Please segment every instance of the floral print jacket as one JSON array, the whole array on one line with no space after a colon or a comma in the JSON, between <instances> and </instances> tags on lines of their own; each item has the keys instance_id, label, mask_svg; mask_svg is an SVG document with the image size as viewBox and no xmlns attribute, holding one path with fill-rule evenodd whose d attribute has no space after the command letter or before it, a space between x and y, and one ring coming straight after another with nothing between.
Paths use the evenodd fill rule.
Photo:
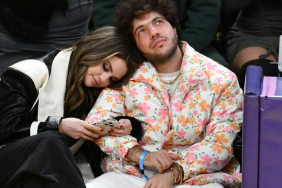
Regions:
<instances>
[{"instance_id":1,"label":"floral print jacket","mask_svg":"<svg viewBox=\"0 0 282 188\"><path fill-rule=\"evenodd\" d=\"M184 183L194 185L208 184L214 182L220 183L225 187L239 187L241 183L240 165L233 156L232 143L241 127L243 114L242 113L242 106L243 102L242 91L239 86L236 76L230 71L212 60L202 55L197 52L185 42L183 42L182 49L183 57L180 82L172 98L170 99L162 80L152 63L144 62L131 79L128 84L123 86L122 90L116 90L104 89L100 95L96 103L86 119L87 123L92 123L110 116L118 116L123 115L132 116L141 121L144 132L143 138L137 143L136 139L130 136L119 137L118 140L121 146L119 149L119 156L123 156L123 170L134 175L140 176L137 167L125 158L128 150L137 145L138 145L149 151L165 150L169 152L178 154L183 159L176 161L184 168ZM111 156L103 162L106 171L114 170L111 164L118 164L118 158L114 157L117 161L112 161L115 153L115 139L110 136L99 138L96 142L104 152Z\"/></svg>"}]
</instances>

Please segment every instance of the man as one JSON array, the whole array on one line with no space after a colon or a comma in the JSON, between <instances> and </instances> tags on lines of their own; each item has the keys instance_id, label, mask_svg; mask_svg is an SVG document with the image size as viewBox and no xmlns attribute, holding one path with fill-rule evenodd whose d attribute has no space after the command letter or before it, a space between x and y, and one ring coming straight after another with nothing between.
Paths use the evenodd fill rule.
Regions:
<instances>
[{"instance_id":1,"label":"man","mask_svg":"<svg viewBox=\"0 0 282 188\"><path fill-rule=\"evenodd\" d=\"M158 188L170 188L175 184L188 184L179 186L189 187L189 185L204 185L200 187L240 187L241 177L239 164L233 156L232 143L242 123L242 93L235 75L224 67L197 52L185 42L178 41L179 33L175 4L169 0L127 0L120 3L117 12L116 25L121 33L135 41L138 48L145 58L150 61L142 64L128 84L120 90L104 90L89 115L86 121L90 122L110 116L128 115L137 118L142 124L144 132L143 138L137 143L135 139L129 136L116 138L109 136L101 138L95 142L110 156L103 160L103 171L121 171L131 174L109 172L91 181L86 187L133 187ZM139 173L137 164L143 161L145 168L145 174L151 178L147 181L138 177L144 176L143 172ZM144 152L146 149L149 153Z\"/></svg>"},{"instance_id":2,"label":"man","mask_svg":"<svg viewBox=\"0 0 282 188\"><path fill-rule=\"evenodd\" d=\"M217 32L218 27L220 22L221 12L221 4L222 0L172 0L175 2L180 20L180 26L182 30L181 40L185 41L197 51L206 56L212 59L222 65L231 70L231 67L224 58L211 44ZM95 0L95 3L93 3L93 8L92 17L93 25L95 29L105 26L109 26L113 24L113 21L115 17L115 9L120 0Z\"/></svg>"}]
</instances>

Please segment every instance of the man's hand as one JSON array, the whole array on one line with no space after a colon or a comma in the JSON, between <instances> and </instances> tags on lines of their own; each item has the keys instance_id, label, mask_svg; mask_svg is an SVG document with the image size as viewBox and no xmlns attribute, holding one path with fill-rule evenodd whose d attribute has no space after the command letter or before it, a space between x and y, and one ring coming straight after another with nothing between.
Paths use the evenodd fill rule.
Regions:
<instances>
[{"instance_id":1,"label":"man's hand","mask_svg":"<svg viewBox=\"0 0 282 188\"><path fill-rule=\"evenodd\" d=\"M171 188L173 186L174 178L173 174L169 171L171 170L168 170L166 171L162 174L157 174L151 177L145 185L144 188Z\"/></svg>"},{"instance_id":2,"label":"man's hand","mask_svg":"<svg viewBox=\"0 0 282 188\"><path fill-rule=\"evenodd\" d=\"M92 141L100 137L101 136L97 133L101 132L102 129L96 126L91 125L87 123L86 122L76 118L65 118L67 119L62 119L62 120L59 126L59 131L64 134L73 138L76 139L82 138L86 140L90 140Z\"/></svg>"},{"instance_id":3,"label":"man's hand","mask_svg":"<svg viewBox=\"0 0 282 188\"><path fill-rule=\"evenodd\" d=\"M155 166L158 168L159 172L159 173L163 173L163 171L169 168L175 160L178 160L182 158L179 155L175 154L170 154L167 152L163 150L159 150L161 151L150 152L145 155L143 162L144 166ZM131 149L130 149L125 157L132 161L139 163L139 160L141 155L145 150L142 148L138 146L136 146Z\"/></svg>"},{"instance_id":4,"label":"man's hand","mask_svg":"<svg viewBox=\"0 0 282 188\"><path fill-rule=\"evenodd\" d=\"M160 174L164 173L162 172L164 171L170 167L174 161L174 160L178 160L181 159L179 155L175 154L169 154L167 151L161 150L160 151L152 152L147 153L144 158L144 160L143 162L144 166L156 166L158 169Z\"/></svg>"},{"instance_id":5,"label":"man's hand","mask_svg":"<svg viewBox=\"0 0 282 188\"><path fill-rule=\"evenodd\" d=\"M111 136L119 136L119 137L123 136L128 135L130 134L132 130L132 126L130 120L126 119L120 119L119 122L121 126L121 128L119 129L114 129L114 130L111 134Z\"/></svg>"}]
</instances>

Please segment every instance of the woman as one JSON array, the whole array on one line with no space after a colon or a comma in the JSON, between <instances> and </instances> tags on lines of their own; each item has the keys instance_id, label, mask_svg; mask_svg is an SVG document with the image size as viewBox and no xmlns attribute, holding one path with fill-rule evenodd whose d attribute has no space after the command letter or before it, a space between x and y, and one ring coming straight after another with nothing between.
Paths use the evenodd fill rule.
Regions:
<instances>
[{"instance_id":1,"label":"woman","mask_svg":"<svg viewBox=\"0 0 282 188\"><path fill-rule=\"evenodd\" d=\"M279 42L279 37L282 33L282 0L274 0L270 1L266 0L223 0L223 11L231 14L241 10L234 25L230 29L227 35L227 59L235 69L239 75L240 85L244 85L245 74L247 66L252 65L261 66L265 75L269 76L273 73L269 72L270 62L277 62L278 58Z\"/></svg>"},{"instance_id":2,"label":"woman","mask_svg":"<svg viewBox=\"0 0 282 188\"><path fill-rule=\"evenodd\" d=\"M0 84L0 130L0 187L85 187L81 174L74 161L72 156L83 143L83 139L92 141L100 137L101 128L88 124L83 121L96 100L103 87L118 88L129 79L136 69L139 61L132 53L132 47L128 40L119 36L113 27L105 27L97 30L81 39L69 49L51 53L39 60L26 60L13 65L4 72ZM129 134L137 120L131 119L123 119L119 121L123 125L123 129L117 130L111 134L118 136Z\"/></svg>"}]
</instances>

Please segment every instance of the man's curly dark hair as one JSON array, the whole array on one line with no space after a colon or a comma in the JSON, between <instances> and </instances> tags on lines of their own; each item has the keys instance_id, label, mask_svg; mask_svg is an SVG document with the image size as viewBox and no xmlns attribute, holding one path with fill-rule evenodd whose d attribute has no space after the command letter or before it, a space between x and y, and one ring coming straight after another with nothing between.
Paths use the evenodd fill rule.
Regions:
<instances>
[{"instance_id":1,"label":"man's curly dark hair","mask_svg":"<svg viewBox=\"0 0 282 188\"><path fill-rule=\"evenodd\" d=\"M172 0L121 0L119 4L118 5L116 12L116 18L114 22L114 25L118 28L118 32L133 40L134 40L133 31L133 21L136 17L137 19L148 13L152 12L156 12L162 15L172 26L172 27L176 29L178 37L178 42L180 45L181 32L179 24L179 20L177 12L177 8L175 4Z\"/></svg>"}]
</instances>

